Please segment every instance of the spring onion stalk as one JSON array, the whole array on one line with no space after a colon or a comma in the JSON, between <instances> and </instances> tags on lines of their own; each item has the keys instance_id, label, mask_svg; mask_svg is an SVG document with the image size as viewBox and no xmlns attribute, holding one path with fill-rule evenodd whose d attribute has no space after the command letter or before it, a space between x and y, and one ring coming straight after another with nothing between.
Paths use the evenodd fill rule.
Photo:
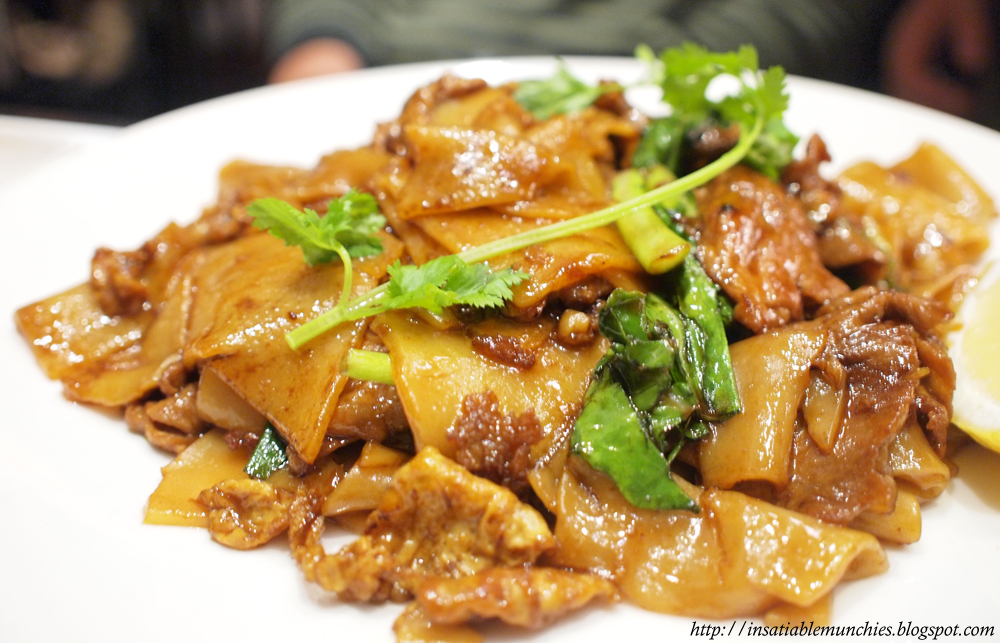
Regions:
<instances>
[{"instance_id":1,"label":"spring onion stalk","mask_svg":"<svg viewBox=\"0 0 1000 643\"><path fill-rule=\"evenodd\" d=\"M341 372L351 378L361 380L393 385L394 380L390 355L388 353L359 349L350 349L345 357L342 365Z\"/></svg>"}]
</instances>

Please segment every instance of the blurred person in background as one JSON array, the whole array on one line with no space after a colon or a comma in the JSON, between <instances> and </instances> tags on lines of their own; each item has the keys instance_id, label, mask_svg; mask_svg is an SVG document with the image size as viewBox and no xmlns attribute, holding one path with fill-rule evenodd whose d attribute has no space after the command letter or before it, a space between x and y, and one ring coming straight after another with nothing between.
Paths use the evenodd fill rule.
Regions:
<instances>
[{"instance_id":1,"label":"blurred person in background","mask_svg":"<svg viewBox=\"0 0 1000 643\"><path fill-rule=\"evenodd\" d=\"M0 112L125 124L198 101L266 83L265 29L270 3L265 0L0 0Z\"/></svg>"},{"instance_id":2,"label":"blurred person in background","mask_svg":"<svg viewBox=\"0 0 1000 643\"><path fill-rule=\"evenodd\" d=\"M998 127L997 26L999 0L509 0L245 0L0 0L0 110L40 113L126 123L183 105L252 86L368 67L428 60L510 55L630 55L640 42L659 50L688 40L715 50L729 50L747 42L757 48L763 66L779 64L792 73L885 92Z\"/></svg>"}]
</instances>

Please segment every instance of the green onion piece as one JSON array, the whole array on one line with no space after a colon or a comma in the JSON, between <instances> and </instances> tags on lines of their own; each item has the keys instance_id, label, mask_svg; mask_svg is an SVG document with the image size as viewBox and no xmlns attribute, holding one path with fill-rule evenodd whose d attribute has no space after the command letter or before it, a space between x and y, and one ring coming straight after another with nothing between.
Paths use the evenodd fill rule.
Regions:
<instances>
[{"instance_id":1,"label":"green onion piece","mask_svg":"<svg viewBox=\"0 0 1000 643\"><path fill-rule=\"evenodd\" d=\"M286 444L276 430L269 423L265 428L244 470L251 477L261 480L266 480L271 474L287 465L288 461L285 450Z\"/></svg>"},{"instance_id":2,"label":"green onion piece","mask_svg":"<svg viewBox=\"0 0 1000 643\"><path fill-rule=\"evenodd\" d=\"M355 379L393 385L394 381L391 360L388 353L358 349L350 349L347 354L342 365L341 372Z\"/></svg>"}]
</instances>

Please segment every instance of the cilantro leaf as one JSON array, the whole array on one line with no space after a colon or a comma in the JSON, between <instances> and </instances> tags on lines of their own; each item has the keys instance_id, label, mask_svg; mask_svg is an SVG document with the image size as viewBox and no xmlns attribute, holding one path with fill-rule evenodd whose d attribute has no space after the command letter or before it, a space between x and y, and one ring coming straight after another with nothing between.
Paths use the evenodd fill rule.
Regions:
<instances>
[{"instance_id":1,"label":"cilantro leaf","mask_svg":"<svg viewBox=\"0 0 1000 643\"><path fill-rule=\"evenodd\" d=\"M453 301L452 294L442 289L447 282L452 270L458 265L457 257L449 255L426 262L421 266L403 265L398 261L388 268L390 279L388 283L388 293L390 300L381 305L387 310L404 308L421 307L438 314Z\"/></svg>"},{"instance_id":2,"label":"cilantro leaf","mask_svg":"<svg viewBox=\"0 0 1000 643\"><path fill-rule=\"evenodd\" d=\"M758 127L761 131L745 155L744 162L774 179L792 158L792 152L799 139L783 124L782 116L788 105L784 70L777 66L760 71L756 50L748 44L733 52L711 52L699 45L687 43L678 48L665 50L657 57L647 48L640 47L635 54L651 64L650 82L660 87L664 101L672 107L672 114L649 133L659 140L668 140L664 129L670 127L678 131L671 141L674 147L661 145L665 157L658 161L673 169L677 154L676 146L685 132L701 124L715 120L739 124L742 136ZM738 91L714 98L710 85L721 77L728 77L738 85Z\"/></svg>"},{"instance_id":3,"label":"cilantro leaf","mask_svg":"<svg viewBox=\"0 0 1000 643\"><path fill-rule=\"evenodd\" d=\"M526 273L509 268L493 271L487 264L468 264L457 255L446 255L429 261L419 266L402 264L398 261L389 268L390 279L388 283L389 300L380 306L386 309L421 307L437 313L448 306L465 305L480 308L497 308L513 296L512 288L530 276Z\"/></svg>"},{"instance_id":4,"label":"cilantro leaf","mask_svg":"<svg viewBox=\"0 0 1000 643\"><path fill-rule=\"evenodd\" d=\"M286 337L292 347L297 348L329 329L345 322L363 318L391 310L421 307L437 314L449 306L466 305L481 308L493 308L501 306L513 295L512 288L530 276L526 273L508 268L494 271L484 264L469 264L457 255L444 255L420 265L403 265L398 260L388 268L389 281L343 307L339 306L288 333Z\"/></svg>"},{"instance_id":5,"label":"cilantro leaf","mask_svg":"<svg viewBox=\"0 0 1000 643\"><path fill-rule=\"evenodd\" d=\"M305 261L311 266L332 261L338 257L343 265L342 293L335 310L347 305L352 286L352 257L364 257L378 254L383 248L380 239L373 234L386 226L386 221L379 211L378 204L372 195L358 192L352 189L341 197L330 202L326 214L321 217L311 209L299 210L290 204L277 198L262 198L249 204L247 212L253 219L252 223L256 228L267 231L290 246L298 246L302 250Z\"/></svg>"},{"instance_id":6,"label":"cilantro leaf","mask_svg":"<svg viewBox=\"0 0 1000 643\"><path fill-rule=\"evenodd\" d=\"M256 200L248 206L247 211L252 218L254 227L264 230L281 239L288 245L301 247L307 264L312 265L330 262L346 253L349 257L362 257L374 255L382 251L382 244L373 234L385 226L386 220L379 212L377 203L372 195L351 190L341 197L330 202L327 213L321 217L312 209L299 210L290 204L277 198L265 198Z\"/></svg>"},{"instance_id":7,"label":"cilantro leaf","mask_svg":"<svg viewBox=\"0 0 1000 643\"><path fill-rule=\"evenodd\" d=\"M537 118L543 120L559 114L581 111L592 104L603 94L621 90L622 86L615 83L606 83L598 85L589 85L571 74L562 62L553 78L542 80L528 80L520 82L513 95L514 99Z\"/></svg>"}]
</instances>

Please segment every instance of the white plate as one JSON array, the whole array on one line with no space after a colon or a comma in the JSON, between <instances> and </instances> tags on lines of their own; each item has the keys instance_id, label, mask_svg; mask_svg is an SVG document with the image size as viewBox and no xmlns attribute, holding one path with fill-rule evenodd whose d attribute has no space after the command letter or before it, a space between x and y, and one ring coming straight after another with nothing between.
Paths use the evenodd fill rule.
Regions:
<instances>
[{"instance_id":1,"label":"white plate","mask_svg":"<svg viewBox=\"0 0 1000 643\"><path fill-rule=\"evenodd\" d=\"M235 552L213 543L203 530L142 525L144 505L168 458L128 431L120 420L63 400L59 385L44 379L11 322L14 309L85 280L94 248L101 246L133 249L170 221L189 222L213 199L218 168L233 158L311 167L325 151L367 143L376 122L393 119L412 90L447 71L494 80L546 77L556 67L552 59L517 59L446 63L391 68L250 91L187 108L130 127L109 144L64 159L7 192L2 203L3 357L0 361L3 407L0 431L0 634L2 641L243 641L293 637L377 641L393 641L390 626L400 606L368 608L339 604L306 583L282 543L253 552ZM890 551L891 570L879 577L843 585L834 596L834 623L842 625L971 625L999 625L1000 573L1000 456L974 448L961 457L962 476L925 510L923 536L918 544ZM994 195L1000 196L1000 134L968 123L886 98L813 81L791 79L790 127L802 135L822 133L838 166L864 158L890 163L911 152L921 139L933 140L963 163ZM635 634L656 641L691 635L694 619L660 616L621 605L586 611L537 636L536 640L606 641ZM585 78L636 79L641 69L632 61L613 59L569 59L572 68Z\"/></svg>"}]
</instances>

